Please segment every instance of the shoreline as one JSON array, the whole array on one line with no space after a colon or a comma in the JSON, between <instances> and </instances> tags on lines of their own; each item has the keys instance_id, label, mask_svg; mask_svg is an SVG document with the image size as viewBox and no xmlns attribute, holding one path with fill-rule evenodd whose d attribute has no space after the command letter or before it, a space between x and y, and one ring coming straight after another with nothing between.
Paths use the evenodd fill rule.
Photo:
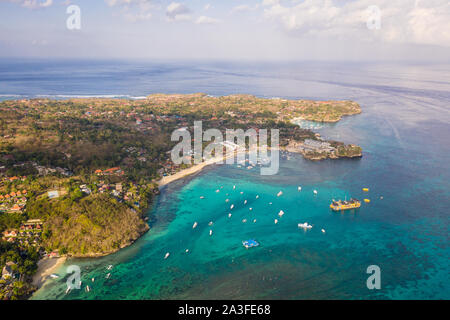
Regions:
<instances>
[{"instance_id":1,"label":"shoreline","mask_svg":"<svg viewBox=\"0 0 450 320\"><path fill-rule=\"evenodd\" d=\"M195 164L192 166L188 168L182 170L172 175L167 176L160 179L157 183L158 183L158 187L160 188L170 183L188 176L201 171L201 170L207 166L214 164L216 164L220 162L225 163L225 160L235 155L233 151L233 154L224 155L223 157L218 157L210 159L199 164Z\"/></svg>"},{"instance_id":2,"label":"shoreline","mask_svg":"<svg viewBox=\"0 0 450 320\"><path fill-rule=\"evenodd\" d=\"M55 272L59 267L63 265L67 258L64 255L63 257L53 258L49 258L47 257L39 260L37 264L39 268L33 276L32 284L36 286L39 290L49 278L51 274Z\"/></svg>"}]
</instances>

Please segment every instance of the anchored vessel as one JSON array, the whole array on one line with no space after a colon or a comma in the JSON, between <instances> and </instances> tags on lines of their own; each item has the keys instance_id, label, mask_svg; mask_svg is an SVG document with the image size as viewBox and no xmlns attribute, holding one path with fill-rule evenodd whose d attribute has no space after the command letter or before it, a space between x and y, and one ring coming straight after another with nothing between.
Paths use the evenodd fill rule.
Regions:
<instances>
[{"instance_id":1,"label":"anchored vessel","mask_svg":"<svg viewBox=\"0 0 450 320\"><path fill-rule=\"evenodd\" d=\"M341 211L345 210L356 209L360 207L361 206L361 202L359 200L355 199L350 199L349 201L343 200L345 201L340 200L336 201L333 199L332 203L330 204L330 208L334 211Z\"/></svg>"},{"instance_id":2,"label":"anchored vessel","mask_svg":"<svg viewBox=\"0 0 450 320\"><path fill-rule=\"evenodd\" d=\"M259 244L256 240L252 239L250 239L242 242L243 246L247 248L247 249L253 247L259 246Z\"/></svg>"}]
</instances>

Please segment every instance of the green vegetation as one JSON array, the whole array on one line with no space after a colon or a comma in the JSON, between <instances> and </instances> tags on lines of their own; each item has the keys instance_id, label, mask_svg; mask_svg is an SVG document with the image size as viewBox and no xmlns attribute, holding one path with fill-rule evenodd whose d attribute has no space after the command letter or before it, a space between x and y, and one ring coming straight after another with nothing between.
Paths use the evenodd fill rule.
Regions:
<instances>
[{"instance_id":1,"label":"green vegetation","mask_svg":"<svg viewBox=\"0 0 450 320\"><path fill-rule=\"evenodd\" d=\"M82 99L58 100L38 99L0 102L0 231L3 235L0 245L0 267L12 260L21 280L0 282L0 298L14 299L25 296L30 292L29 277L36 269L36 262L40 255L51 252L76 256L94 256L108 254L128 245L149 229L145 213L158 189L158 181L163 176L171 174L189 166L172 164L169 152L177 142L172 142L170 138L173 131L182 127L192 131L194 121L202 120L204 130L209 128L228 129L280 129L280 146L287 149L308 139L322 141L311 131L292 124L291 120L296 117L318 121L338 121L342 116L360 113L359 104L349 101L324 101L264 99L248 95L234 95L222 97L213 97L200 93L188 95L175 95L153 94L142 100L104 99ZM330 142L336 150L333 154L317 154L318 158L351 157L361 154L361 148L353 145L346 146L338 142ZM29 218L42 220L42 228L27 230L24 224Z\"/></svg>"}]
</instances>

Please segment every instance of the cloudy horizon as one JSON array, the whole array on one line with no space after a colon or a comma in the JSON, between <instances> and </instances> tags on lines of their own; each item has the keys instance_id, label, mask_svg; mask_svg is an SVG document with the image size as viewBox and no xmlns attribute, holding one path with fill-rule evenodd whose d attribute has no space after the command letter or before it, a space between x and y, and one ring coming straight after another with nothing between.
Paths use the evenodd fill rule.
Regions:
<instances>
[{"instance_id":1,"label":"cloudy horizon","mask_svg":"<svg viewBox=\"0 0 450 320\"><path fill-rule=\"evenodd\" d=\"M0 57L63 58L171 59L248 60L395 60L447 61L450 54L450 2L446 0L418 1L390 0L252 0L246 1L234 0L220 1L202 0L180 1L148 0L104 0L99 1L39 0L0 0ZM80 9L80 29L69 29L66 24L73 12L67 14L67 8L74 5Z\"/></svg>"}]
</instances>

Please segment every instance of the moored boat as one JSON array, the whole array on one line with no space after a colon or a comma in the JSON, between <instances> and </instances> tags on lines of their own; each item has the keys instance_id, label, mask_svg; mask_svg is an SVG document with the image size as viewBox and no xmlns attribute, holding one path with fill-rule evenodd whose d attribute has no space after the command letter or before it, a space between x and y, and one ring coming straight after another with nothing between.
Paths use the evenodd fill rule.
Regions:
<instances>
[{"instance_id":1,"label":"moored boat","mask_svg":"<svg viewBox=\"0 0 450 320\"><path fill-rule=\"evenodd\" d=\"M330 205L330 208L334 211L341 211L345 210L356 209L360 207L361 206L361 202L359 200L355 199L350 199L349 201L343 200L345 201L340 200L336 201L334 199Z\"/></svg>"}]
</instances>

